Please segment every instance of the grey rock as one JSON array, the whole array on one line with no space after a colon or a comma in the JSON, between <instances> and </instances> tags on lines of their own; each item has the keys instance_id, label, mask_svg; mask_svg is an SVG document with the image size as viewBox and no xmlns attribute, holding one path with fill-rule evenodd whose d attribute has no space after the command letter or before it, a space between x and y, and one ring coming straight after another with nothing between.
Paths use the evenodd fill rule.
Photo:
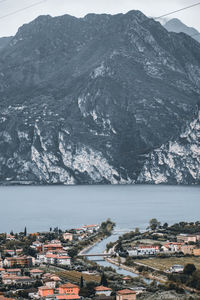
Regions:
<instances>
[{"instance_id":1,"label":"grey rock","mask_svg":"<svg viewBox=\"0 0 200 300\"><path fill-rule=\"evenodd\" d=\"M0 59L0 177L1 183L66 184L120 184L140 182L148 182L142 173L153 151L179 138L185 126L193 121L196 107L200 102L200 44L190 37L184 34L169 33L160 23L148 18L139 11L131 11L127 14L109 15L90 14L83 18L77 18L67 15L60 17L41 16L32 22L21 27L18 32L1 52ZM176 179L168 177L165 183L177 183ZM191 179L183 183L197 183L197 178ZM185 175L182 177L187 178L188 168L184 168ZM160 183L153 179L150 183Z\"/></svg>"},{"instance_id":2,"label":"grey rock","mask_svg":"<svg viewBox=\"0 0 200 300\"><path fill-rule=\"evenodd\" d=\"M200 32L194 28L193 27L189 27L180 21L179 19L175 18L166 22L164 26L168 31L172 32L181 33L181 32L186 34L189 35L195 39L199 42L200 42Z\"/></svg>"}]
</instances>

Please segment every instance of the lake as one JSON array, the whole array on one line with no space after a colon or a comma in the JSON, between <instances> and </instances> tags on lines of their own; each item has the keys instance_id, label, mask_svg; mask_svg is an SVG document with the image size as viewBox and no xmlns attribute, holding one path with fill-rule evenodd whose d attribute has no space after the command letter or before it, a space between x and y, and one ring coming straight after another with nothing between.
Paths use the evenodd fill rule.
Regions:
<instances>
[{"instance_id":1,"label":"lake","mask_svg":"<svg viewBox=\"0 0 200 300\"><path fill-rule=\"evenodd\" d=\"M15 232L23 231L26 225L28 232L44 231L57 226L62 229L76 228L86 224L94 224L99 223L108 218L116 222L116 230L122 233L136 228L145 229L150 219L155 217L162 222L167 222L170 224L180 221L195 221L200 219L199 213L200 209L200 187L174 186L132 185L115 186L108 185L104 186L10 186L0 187L0 232L9 232L12 230Z\"/></svg>"}]
</instances>

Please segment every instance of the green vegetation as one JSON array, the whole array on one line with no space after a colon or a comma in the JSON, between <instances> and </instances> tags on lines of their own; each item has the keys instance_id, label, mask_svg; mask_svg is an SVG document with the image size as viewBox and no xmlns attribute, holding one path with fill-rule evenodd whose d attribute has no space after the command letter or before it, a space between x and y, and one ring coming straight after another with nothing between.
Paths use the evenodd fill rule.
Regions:
<instances>
[{"instance_id":1,"label":"green vegetation","mask_svg":"<svg viewBox=\"0 0 200 300\"><path fill-rule=\"evenodd\" d=\"M142 259L141 262L145 266L157 269L161 271L165 271L169 269L172 265L177 264L181 265L194 264L199 271L200 269L200 259L197 257L190 256L186 257L186 256L184 257L176 257L160 258L154 257L156 258L146 259Z\"/></svg>"},{"instance_id":2,"label":"green vegetation","mask_svg":"<svg viewBox=\"0 0 200 300\"><path fill-rule=\"evenodd\" d=\"M94 275L84 274L80 272L74 270L68 271L62 270L64 271L59 271L55 272L57 276L64 280L66 280L80 284L81 278L82 276L83 281L87 282L91 282L92 281L98 284L100 283L101 279L101 277L97 275Z\"/></svg>"},{"instance_id":3,"label":"green vegetation","mask_svg":"<svg viewBox=\"0 0 200 300\"><path fill-rule=\"evenodd\" d=\"M150 220L149 223L149 227L151 230L155 230L159 228L161 224L156 218L154 218Z\"/></svg>"},{"instance_id":4,"label":"green vegetation","mask_svg":"<svg viewBox=\"0 0 200 300\"><path fill-rule=\"evenodd\" d=\"M180 222L173 225L169 227L168 226L168 231L169 230L174 233L176 234L181 233L186 233L191 234L195 233L200 232L200 221L196 221L198 222Z\"/></svg>"}]
</instances>

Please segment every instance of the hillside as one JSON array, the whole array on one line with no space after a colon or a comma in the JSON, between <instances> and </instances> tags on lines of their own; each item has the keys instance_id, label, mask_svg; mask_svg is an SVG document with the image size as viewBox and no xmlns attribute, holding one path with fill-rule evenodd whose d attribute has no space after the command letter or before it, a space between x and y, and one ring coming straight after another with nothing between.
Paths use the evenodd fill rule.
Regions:
<instances>
[{"instance_id":1,"label":"hillside","mask_svg":"<svg viewBox=\"0 0 200 300\"><path fill-rule=\"evenodd\" d=\"M105 183L110 184L137 183L176 183L183 184L199 183L199 174L192 177L189 168L185 166L185 158L180 156L178 166L181 170L183 179L178 180L173 176L168 176L162 181L153 176L149 179L146 169L153 164L156 159L153 153L162 147L167 157L168 142L176 143L187 126L197 118L197 107L200 102L200 44L185 34L170 33L158 22L148 18L139 11L131 11L126 14L110 15L100 15L90 14L81 19L66 15L59 17L41 16L32 22L21 27L15 37L3 48L0 59L0 181L4 184L20 183L43 184L94 184ZM169 165L165 164L161 166L163 174L167 172ZM194 141L187 141L189 149ZM199 167L199 155L196 161Z\"/></svg>"}]
</instances>

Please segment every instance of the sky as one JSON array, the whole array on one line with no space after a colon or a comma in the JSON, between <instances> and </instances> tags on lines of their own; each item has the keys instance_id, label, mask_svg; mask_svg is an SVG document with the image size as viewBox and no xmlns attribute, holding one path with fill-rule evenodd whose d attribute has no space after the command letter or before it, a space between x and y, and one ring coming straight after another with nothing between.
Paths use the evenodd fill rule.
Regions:
<instances>
[{"instance_id":1,"label":"sky","mask_svg":"<svg viewBox=\"0 0 200 300\"><path fill-rule=\"evenodd\" d=\"M0 0L0 37L15 35L19 27L26 23L28 23L40 15L46 15L57 16L65 14L69 14L78 17L82 17L89 13L107 13L112 14L121 13L125 13L131 10L140 10L149 17L157 17L167 13L199 2L199 0L45 0L41 3L42 0ZM195 28L200 31L200 21L199 17L200 13L200 6L196 6L196 7L185 10L172 15L167 18L178 18L187 25ZM11 14L16 11L35 4L39 3L38 5L21 11L15 14Z\"/></svg>"}]
</instances>

